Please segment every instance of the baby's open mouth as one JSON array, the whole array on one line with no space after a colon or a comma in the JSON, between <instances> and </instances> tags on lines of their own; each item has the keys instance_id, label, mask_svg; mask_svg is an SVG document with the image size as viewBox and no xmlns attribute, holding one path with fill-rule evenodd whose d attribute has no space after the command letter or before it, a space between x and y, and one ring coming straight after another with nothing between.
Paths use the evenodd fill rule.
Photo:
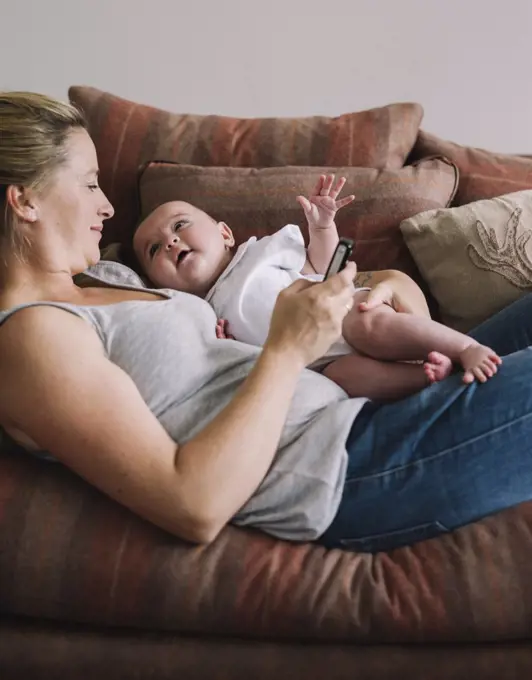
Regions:
<instances>
[{"instance_id":1,"label":"baby's open mouth","mask_svg":"<svg viewBox=\"0 0 532 680\"><path fill-rule=\"evenodd\" d=\"M183 262L186 258L192 251L190 250L181 250L178 255L177 258L176 262L176 266L178 266L183 263Z\"/></svg>"}]
</instances>

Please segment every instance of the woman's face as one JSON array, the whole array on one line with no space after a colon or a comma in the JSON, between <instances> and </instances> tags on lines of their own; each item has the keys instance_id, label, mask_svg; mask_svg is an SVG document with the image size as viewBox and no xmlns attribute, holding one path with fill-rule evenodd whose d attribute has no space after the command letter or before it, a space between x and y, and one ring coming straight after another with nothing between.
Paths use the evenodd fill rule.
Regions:
<instances>
[{"instance_id":1,"label":"woman's face","mask_svg":"<svg viewBox=\"0 0 532 680\"><path fill-rule=\"evenodd\" d=\"M67 160L55 172L49 184L35 199L36 221L43 229L47 241L53 249L54 257L62 257L63 261L68 261L73 273L82 271L99 260L99 244L104 221L114 214L113 208L98 185L98 165L95 147L88 133L81 128L71 132L67 142Z\"/></svg>"}]
</instances>

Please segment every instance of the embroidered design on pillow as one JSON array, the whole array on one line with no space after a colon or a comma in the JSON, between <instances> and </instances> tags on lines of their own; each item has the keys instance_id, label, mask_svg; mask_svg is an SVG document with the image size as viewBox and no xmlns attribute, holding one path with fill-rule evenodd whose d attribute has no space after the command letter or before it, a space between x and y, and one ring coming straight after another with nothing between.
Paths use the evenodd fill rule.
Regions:
<instances>
[{"instance_id":1,"label":"embroidered design on pillow","mask_svg":"<svg viewBox=\"0 0 532 680\"><path fill-rule=\"evenodd\" d=\"M467 250L468 256L473 264L480 269L496 272L503 276L509 283L518 288L525 289L532 288L532 263L526 251L526 247L532 235L532 231L528 230L518 235L522 209L518 206L512 213L507 224L503 244L499 245L495 230L490 227L486 227L480 220L476 220L476 228L481 244L480 248L468 243Z\"/></svg>"}]
</instances>

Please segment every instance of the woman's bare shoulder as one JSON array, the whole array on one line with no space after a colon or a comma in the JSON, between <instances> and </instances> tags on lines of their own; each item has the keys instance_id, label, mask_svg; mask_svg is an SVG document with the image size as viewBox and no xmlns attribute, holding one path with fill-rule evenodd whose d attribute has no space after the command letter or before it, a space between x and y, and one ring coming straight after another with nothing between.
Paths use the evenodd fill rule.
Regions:
<instances>
[{"instance_id":1,"label":"woman's bare shoulder","mask_svg":"<svg viewBox=\"0 0 532 680\"><path fill-rule=\"evenodd\" d=\"M90 334L91 328L82 318L65 308L44 304L19 308L12 312L3 322L0 326L0 347L9 353L26 350L45 338L62 337L66 331L71 331L76 328L77 332Z\"/></svg>"},{"instance_id":2,"label":"woman's bare shoulder","mask_svg":"<svg viewBox=\"0 0 532 680\"><path fill-rule=\"evenodd\" d=\"M88 355L101 354L103 350L100 340L94 328L82 318L64 309L48 305L40 305L21 308L10 315L0 326L0 393L4 392L2 386L6 381L14 389L17 384L17 376L30 370L37 374L44 371L48 364L77 357L81 360Z\"/></svg>"}]
</instances>

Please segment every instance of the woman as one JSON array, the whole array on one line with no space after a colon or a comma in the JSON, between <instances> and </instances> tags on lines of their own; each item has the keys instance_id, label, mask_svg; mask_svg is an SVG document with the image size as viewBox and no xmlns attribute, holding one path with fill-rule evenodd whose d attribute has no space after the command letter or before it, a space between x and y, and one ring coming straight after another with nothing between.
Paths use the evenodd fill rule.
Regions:
<instances>
[{"instance_id":1,"label":"woman","mask_svg":"<svg viewBox=\"0 0 532 680\"><path fill-rule=\"evenodd\" d=\"M216 340L214 311L203 300L182 293L136 289L131 286L78 288L71 277L98 262L102 226L114 211L98 186L96 153L81 116L74 108L39 95L8 93L0 96L0 235L2 243L0 314L0 423L17 439L46 451L119 502L169 532L195 542L211 542L227 522L255 526L287 540L319 540L327 546L350 546L367 550L387 549L444 532L531 497L532 485L527 482L532 405L526 374L532 366L532 354L523 350L506 357L498 375L483 385L464 385L456 375L408 399L382 406L346 397L342 390L324 377L305 368L338 338L343 318L351 306L352 267L316 286L299 280L280 295L263 350L229 340ZM532 301L527 297L479 329L475 337L504 354L529 345ZM417 297L414 310L427 312L414 285L398 274L381 274L372 304L394 301L391 289Z\"/></svg>"}]
</instances>

